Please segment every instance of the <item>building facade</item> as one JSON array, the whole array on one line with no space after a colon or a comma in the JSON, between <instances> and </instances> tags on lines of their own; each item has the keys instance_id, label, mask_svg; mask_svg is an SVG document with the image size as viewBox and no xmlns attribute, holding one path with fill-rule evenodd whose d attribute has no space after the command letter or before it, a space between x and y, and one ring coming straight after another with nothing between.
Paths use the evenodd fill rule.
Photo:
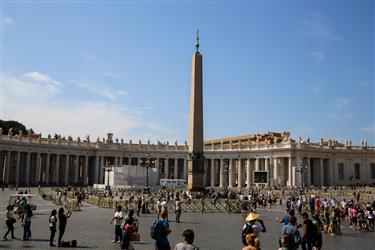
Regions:
<instances>
[{"instance_id":1,"label":"building facade","mask_svg":"<svg viewBox=\"0 0 375 250\"><path fill-rule=\"evenodd\" d=\"M266 185L273 186L319 186L365 184L375 184L375 147L368 147L367 142L362 141L360 146L352 146L350 140L344 144L331 140L313 143L308 140L292 140L289 133L271 133L205 141L204 146L204 187L225 187L238 188L254 185L252 176L254 171L267 171L269 178ZM104 184L104 166L109 165L130 165L142 167L140 163L147 155L154 160L153 166L156 170L159 179L187 179L188 144L183 145L163 143L152 144L126 142L112 139L112 134L108 134L106 139L94 141L68 138L44 138L40 135L10 135L0 135L0 163L1 183L22 186L31 185L83 185Z\"/></svg>"}]
</instances>

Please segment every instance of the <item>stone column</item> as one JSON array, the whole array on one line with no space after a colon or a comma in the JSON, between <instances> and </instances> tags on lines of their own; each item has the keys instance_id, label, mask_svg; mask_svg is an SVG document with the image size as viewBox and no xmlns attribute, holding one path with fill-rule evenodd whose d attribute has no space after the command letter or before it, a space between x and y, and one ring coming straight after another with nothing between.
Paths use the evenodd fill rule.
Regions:
<instances>
[{"instance_id":1,"label":"stone column","mask_svg":"<svg viewBox=\"0 0 375 250\"><path fill-rule=\"evenodd\" d=\"M74 176L74 184L78 183L79 178L80 166L79 157L80 159L79 155L76 155L75 157L75 161Z\"/></svg>"},{"instance_id":2,"label":"stone column","mask_svg":"<svg viewBox=\"0 0 375 250\"><path fill-rule=\"evenodd\" d=\"M46 158L45 174L45 176L44 182L47 184L49 184L50 170L50 162L51 158L50 160L51 154L49 153L47 153Z\"/></svg>"},{"instance_id":3,"label":"stone column","mask_svg":"<svg viewBox=\"0 0 375 250\"><path fill-rule=\"evenodd\" d=\"M229 181L228 185L229 183L228 187L233 187L234 185L234 172L233 163L233 159L229 159Z\"/></svg>"},{"instance_id":4,"label":"stone column","mask_svg":"<svg viewBox=\"0 0 375 250\"><path fill-rule=\"evenodd\" d=\"M40 177L42 172L41 163L42 165L41 157L41 153L38 152L36 155L36 168L35 166L36 170L35 181L38 186L40 182L41 181Z\"/></svg>"},{"instance_id":5,"label":"stone column","mask_svg":"<svg viewBox=\"0 0 375 250\"><path fill-rule=\"evenodd\" d=\"M311 172L310 159L308 156L306 159L306 164L307 170L306 168L307 174L306 186L310 186L311 184Z\"/></svg>"},{"instance_id":6,"label":"stone column","mask_svg":"<svg viewBox=\"0 0 375 250\"><path fill-rule=\"evenodd\" d=\"M60 157L57 153L56 155L55 164L55 172L54 181L58 186L59 182L59 175L60 161Z\"/></svg>"},{"instance_id":7,"label":"stone column","mask_svg":"<svg viewBox=\"0 0 375 250\"><path fill-rule=\"evenodd\" d=\"M88 183L88 170L89 156L87 155L85 156L84 157L84 162L85 160L83 175L83 181L84 185L88 185L89 181Z\"/></svg>"},{"instance_id":8,"label":"stone column","mask_svg":"<svg viewBox=\"0 0 375 250\"><path fill-rule=\"evenodd\" d=\"M155 166L157 174L157 183L161 182L160 181L160 177L159 174L160 176L160 171L159 169L160 165L159 158L155 158Z\"/></svg>"},{"instance_id":9,"label":"stone column","mask_svg":"<svg viewBox=\"0 0 375 250\"><path fill-rule=\"evenodd\" d=\"M319 167L320 171L320 186L323 186L324 184L324 159L322 158L320 158L320 169Z\"/></svg>"},{"instance_id":10,"label":"stone column","mask_svg":"<svg viewBox=\"0 0 375 250\"><path fill-rule=\"evenodd\" d=\"M220 159L220 185L218 186L223 187L224 187L224 159Z\"/></svg>"},{"instance_id":11,"label":"stone column","mask_svg":"<svg viewBox=\"0 0 375 250\"><path fill-rule=\"evenodd\" d=\"M184 165L183 169L184 173L183 176L184 174L184 180L188 181L187 180L188 175L187 166L187 161L188 160L184 159Z\"/></svg>"},{"instance_id":12,"label":"stone column","mask_svg":"<svg viewBox=\"0 0 375 250\"><path fill-rule=\"evenodd\" d=\"M293 186L292 175L292 159L290 156L288 159L288 186L291 186L289 187Z\"/></svg>"},{"instance_id":13,"label":"stone column","mask_svg":"<svg viewBox=\"0 0 375 250\"><path fill-rule=\"evenodd\" d=\"M30 183L30 162L31 152L27 152L26 158L26 162L25 177L25 181L28 186Z\"/></svg>"},{"instance_id":14,"label":"stone column","mask_svg":"<svg viewBox=\"0 0 375 250\"><path fill-rule=\"evenodd\" d=\"M167 179L169 178L169 159L167 158L165 159L164 170L164 178Z\"/></svg>"},{"instance_id":15,"label":"stone column","mask_svg":"<svg viewBox=\"0 0 375 250\"><path fill-rule=\"evenodd\" d=\"M99 173L99 179L98 183L101 184L105 184L104 179L104 158L105 158L104 156L100 156L100 160Z\"/></svg>"},{"instance_id":16,"label":"stone column","mask_svg":"<svg viewBox=\"0 0 375 250\"><path fill-rule=\"evenodd\" d=\"M94 176L93 183L99 183L99 156L96 156L95 159L94 172Z\"/></svg>"},{"instance_id":17,"label":"stone column","mask_svg":"<svg viewBox=\"0 0 375 250\"><path fill-rule=\"evenodd\" d=\"M249 188L252 184L252 180L251 165L251 159L248 159L246 160L247 164L247 187Z\"/></svg>"},{"instance_id":18,"label":"stone column","mask_svg":"<svg viewBox=\"0 0 375 250\"><path fill-rule=\"evenodd\" d=\"M334 158L330 158L330 167L329 165L330 173L330 179L329 177L330 182L329 182L331 186L335 185L334 167L335 162Z\"/></svg>"},{"instance_id":19,"label":"stone column","mask_svg":"<svg viewBox=\"0 0 375 250\"><path fill-rule=\"evenodd\" d=\"M265 185L269 186L270 182L271 170L270 172L269 163L269 158L264 158L264 161L265 171L267 171L268 177L267 184Z\"/></svg>"},{"instance_id":20,"label":"stone column","mask_svg":"<svg viewBox=\"0 0 375 250\"><path fill-rule=\"evenodd\" d=\"M243 185L243 169L241 159L238 159L238 166L237 164L238 168L238 188L241 188Z\"/></svg>"},{"instance_id":21,"label":"stone column","mask_svg":"<svg viewBox=\"0 0 375 250\"><path fill-rule=\"evenodd\" d=\"M174 179L178 179L178 158L175 158L174 161Z\"/></svg>"},{"instance_id":22,"label":"stone column","mask_svg":"<svg viewBox=\"0 0 375 250\"><path fill-rule=\"evenodd\" d=\"M279 179L280 181L279 174L279 169L278 162L278 158L274 157L276 158L273 158L273 184L274 186L278 186L280 184Z\"/></svg>"},{"instance_id":23,"label":"stone column","mask_svg":"<svg viewBox=\"0 0 375 250\"><path fill-rule=\"evenodd\" d=\"M215 159L211 159L210 164L210 171L211 173L210 180L211 178L210 183L211 181L210 186L213 187L215 186L215 171L216 173L215 168Z\"/></svg>"},{"instance_id":24,"label":"stone column","mask_svg":"<svg viewBox=\"0 0 375 250\"><path fill-rule=\"evenodd\" d=\"M5 178L5 182L9 184L10 173L11 165L11 151L7 151L6 160Z\"/></svg>"},{"instance_id":25,"label":"stone column","mask_svg":"<svg viewBox=\"0 0 375 250\"><path fill-rule=\"evenodd\" d=\"M68 154L67 153L65 162L64 177L64 181L65 185L69 185L69 175L70 159L70 155Z\"/></svg>"},{"instance_id":26,"label":"stone column","mask_svg":"<svg viewBox=\"0 0 375 250\"><path fill-rule=\"evenodd\" d=\"M16 170L16 184L19 185L20 183L20 173L21 169L20 168L21 152L17 152Z\"/></svg>"},{"instance_id":27,"label":"stone column","mask_svg":"<svg viewBox=\"0 0 375 250\"><path fill-rule=\"evenodd\" d=\"M260 169L260 162L259 158L256 158L255 163L255 171L259 171Z\"/></svg>"}]
</instances>

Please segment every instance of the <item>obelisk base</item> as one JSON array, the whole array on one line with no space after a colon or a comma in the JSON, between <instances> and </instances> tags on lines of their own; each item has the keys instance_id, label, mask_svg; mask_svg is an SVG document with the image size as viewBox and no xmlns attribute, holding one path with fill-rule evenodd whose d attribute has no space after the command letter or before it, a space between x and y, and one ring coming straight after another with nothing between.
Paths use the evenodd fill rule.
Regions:
<instances>
[{"instance_id":1,"label":"obelisk base","mask_svg":"<svg viewBox=\"0 0 375 250\"><path fill-rule=\"evenodd\" d=\"M188 189L191 191L203 191L205 187L204 186L204 160L189 160L188 163Z\"/></svg>"}]
</instances>

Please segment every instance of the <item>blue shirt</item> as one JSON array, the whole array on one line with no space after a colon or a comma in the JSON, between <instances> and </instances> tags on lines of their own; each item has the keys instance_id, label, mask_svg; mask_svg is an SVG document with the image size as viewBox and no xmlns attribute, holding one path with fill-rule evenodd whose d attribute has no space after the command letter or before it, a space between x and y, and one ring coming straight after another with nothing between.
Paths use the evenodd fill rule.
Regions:
<instances>
[{"instance_id":1,"label":"blue shirt","mask_svg":"<svg viewBox=\"0 0 375 250\"><path fill-rule=\"evenodd\" d=\"M162 239L158 240L156 240L156 244L169 244L168 238L167 235L167 233ZM162 224L167 232L168 228L169 230L169 224L168 220L161 220L163 222Z\"/></svg>"}]
</instances>

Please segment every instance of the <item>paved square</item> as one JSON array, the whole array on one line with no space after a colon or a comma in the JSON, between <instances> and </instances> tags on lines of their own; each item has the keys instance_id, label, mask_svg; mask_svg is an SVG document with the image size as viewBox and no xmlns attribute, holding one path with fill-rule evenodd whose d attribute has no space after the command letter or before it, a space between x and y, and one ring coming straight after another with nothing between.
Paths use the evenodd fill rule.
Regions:
<instances>
[{"instance_id":1,"label":"paved square","mask_svg":"<svg viewBox=\"0 0 375 250\"><path fill-rule=\"evenodd\" d=\"M183 213L180 224L174 222L174 214L172 211L169 215L172 232L170 236L170 240L172 248L181 240L181 233L186 229L193 229L195 233L195 244L202 250L212 250L216 249L229 250L237 250L243 248L240 237L243 224L242 218L240 214L215 214ZM74 212L68 223L64 237L64 240L68 240L77 239L79 248L83 249L87 248L98 249L120 249L119 245L111 242L114 238L114 226L109 223L114 211L110 209L98 208L89 204L85 203L81 211ZM40 196L36 196L34 200L38 207L34 214L31 227L32 233L32 240L24 242L20 240L16 240L0 241L0 248L6 248L17 249L24 248L45 249L49 249L49 227L48 220L51 210L58 207L51 202L42 200ZM351 230L346 223L343 223L342 235L333 237L323 234L323 249L346 249L371 250L375 249L374 231L360 232ZM265 250L277 249L277 243L281 228L281 224L274 222L274 217L281 217L284 209L280 207L276 207L274 211L269 212L265 211L260 211L261 217L265 222L268 231L260 236L262 247ZM139 243L135 244L135 248L144 250L153 249L153 241L150 236L150 227L155 218L155 215L142 215L139 220L141 239ZM4 193L0 193L1 197L1 238L5 232L6 226L4 222L5 218L5 209L8 202L10 192L7 189ZM18 220L15 227L15 237L20 238L22 234L22 227ZM36 194L37 189L33 189L31 193ZM300 223L302 219L298 216ZM57 242L57 235L55 239Z\"/></svg>"}]
</instances>

